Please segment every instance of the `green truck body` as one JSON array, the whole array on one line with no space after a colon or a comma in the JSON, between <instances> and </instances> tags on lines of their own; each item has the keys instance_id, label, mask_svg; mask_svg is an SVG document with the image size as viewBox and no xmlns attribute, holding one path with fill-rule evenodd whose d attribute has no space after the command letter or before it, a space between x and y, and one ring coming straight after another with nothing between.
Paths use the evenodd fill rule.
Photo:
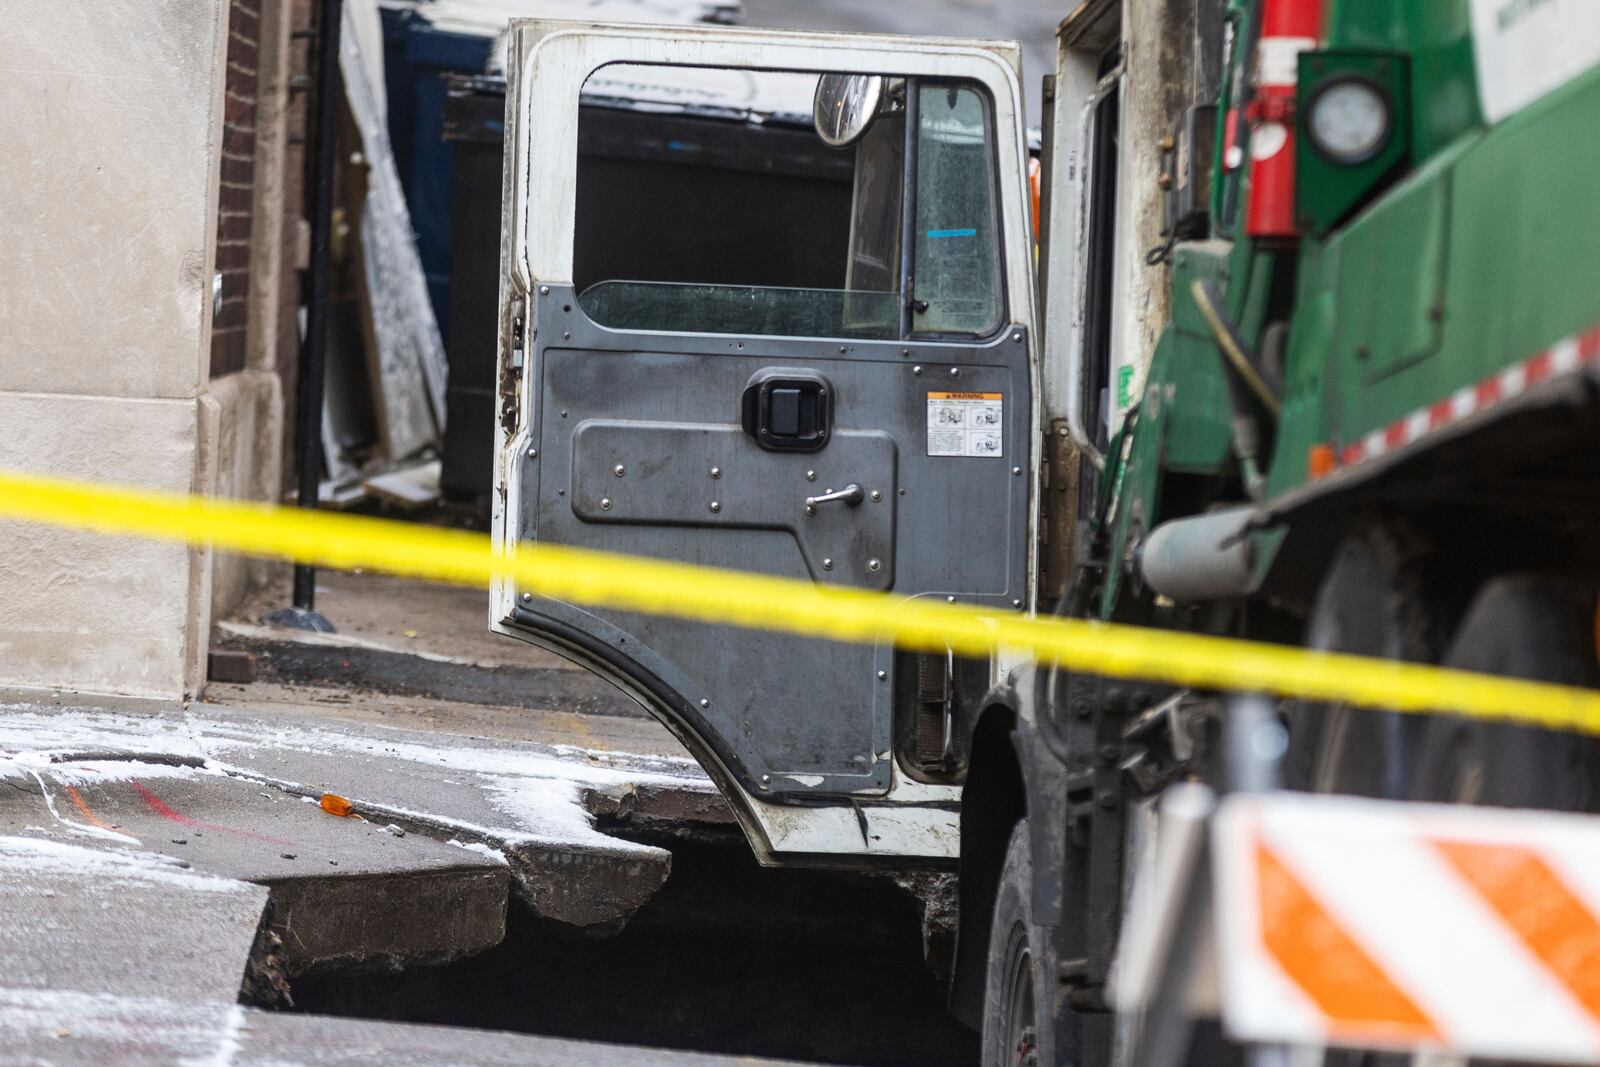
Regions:
<instances>
[{"instance_id":1,"label":"green truck body","mask_svg":"<svg viewBox=\"0 0 1600 1067\"><path fill-rule=\"evenodd\" d=\"M1296 211L1303 233L1295 242L1250 239L1233 207L1249 196L1247 168L1226 169L1219 143L1208 239L1176 244L1170 259L1171 319L1151 361L1142 397L1109 455L1101 495L1105 569L1097 610L1105 616L1143 611L1126 597L1127 562L1139 540L1159 523L1227 500L1240 490L1230 435L1230 402L1217 342L1191 294L1195 279L1211 279L1225 292L1228 315L1257 354L1271 347L1265 335L1274 322L1287 330L1281 349L1282 407L1265 464L1264 511L1282 518L1254 531L1259 586L1271 592L1280 549L1296 541L1295 504L1315 496L1343 494L1359 499L1375 458L1361 449L1371 434L1405 442L1412 464L1429 449L1429 434L1402 433L1407 419L1443 424L1450 399L1600 326L1600 290L1593 261L1600 239L1596 131L1600 131L1600 67L1591 68L1491 125L1482 110L1469 0L1392 3L1381 0L1332 0L1326 12L1325 45L1299 56L1300 101L1333 73L1356 72L1379 81L1393 94L1395 131L1385 155L1360 167L1340 167L1319 157L1299 128ZM1246 40L1260 3L1235 0L1228 13L1238 40ZM1249 63L1251 49L1239 47L1228 63ZM1219 110L1233 107L1225 89Z\"/></svg>"}]
</instances>

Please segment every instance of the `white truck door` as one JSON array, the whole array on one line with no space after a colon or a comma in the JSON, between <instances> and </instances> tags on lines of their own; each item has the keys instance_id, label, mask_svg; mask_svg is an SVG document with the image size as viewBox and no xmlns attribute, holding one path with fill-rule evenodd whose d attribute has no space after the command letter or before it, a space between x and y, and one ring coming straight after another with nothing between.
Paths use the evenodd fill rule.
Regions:
<instances>
[{"instance_id":1,"label":"white truck door","mask_svg":"<svg viewBox=\"0 0 1600 1067\"><path fill-rule=\"evenodd\" d=\"M514 22L507 47L508 121L501 297L495 529L505 547L536 540L1019 610L1030 601L1035 331L1024 130L1015 45L892 37L535 22ZM681 737L728 796L764 862L853 862L862 856L955 857L959 781L916 762L937 755L911 721L927 688L914 657L878 648L589 608L526 595L507 578L492 591L491 627L573 656L629 691ZM866 102L862 121L840 130L839 101ZM819 98L835 124L821 137L812 109Z\"/></svg>"}]
</instances>

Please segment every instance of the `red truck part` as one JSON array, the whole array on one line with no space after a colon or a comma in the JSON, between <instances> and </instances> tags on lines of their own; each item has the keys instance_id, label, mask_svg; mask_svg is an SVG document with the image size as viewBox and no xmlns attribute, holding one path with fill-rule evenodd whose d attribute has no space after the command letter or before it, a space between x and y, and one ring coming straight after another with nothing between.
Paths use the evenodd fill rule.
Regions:
<instances>
[{"instance_id":1,"label":"red truck part","mask_svg":"<svg viewBox=\"0 0 1600 1067\"><path fill-rule=\"evenodd\" d=\"M1255 94L1245 113L1250 127L1251 178L1246 227L1250 238L1291 239L1300 235L1295 220L1295 119L1298 55L1319 45L1323 22L1323 0L1268 0L1263 4L1261 29L1256 55Z\"/></svg>"}]
</instances>

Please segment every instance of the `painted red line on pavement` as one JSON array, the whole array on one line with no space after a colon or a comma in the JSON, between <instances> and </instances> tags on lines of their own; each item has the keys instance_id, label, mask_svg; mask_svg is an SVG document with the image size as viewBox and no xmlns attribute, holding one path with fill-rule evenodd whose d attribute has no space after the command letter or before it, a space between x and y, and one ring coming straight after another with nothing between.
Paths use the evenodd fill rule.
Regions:
<instances>
[{"instance_id":1,"label":"painted red line on pavement","mask_svg":"<svg viewBox=\"0 0 1600 1067\"><path fill-rule=\"evenodd\" d=\"M164 802L154 793L137 780L130 780L129 784L155 813L167 819L192 828L209 830L220 833L257 840L283 846L292 847L296 843L251 831L224 826L189 817L174 810Z\"/></svg>"}]
</instances>

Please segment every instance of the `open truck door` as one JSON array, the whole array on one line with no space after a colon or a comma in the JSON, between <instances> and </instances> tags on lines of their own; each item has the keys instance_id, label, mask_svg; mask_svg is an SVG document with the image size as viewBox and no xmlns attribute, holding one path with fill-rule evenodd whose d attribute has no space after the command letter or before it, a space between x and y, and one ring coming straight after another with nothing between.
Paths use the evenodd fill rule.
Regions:
<instances>
[{"instance_id":1,"label":"open truck door","mask_svg":"<svg viewBox=\"0 0 1600 1067\"><path fill-rule=\"evenodd\" d=\"M495 526L504 546L537 540L1022 611L1031 601L1035 320L1025 135L1015 45L912 38L533 22L514 22L507 45L508 119L501 296ZM681 738L725 792L762 862L855 863L870 857L956 857L961 766L952 757L954 659L578 606L526 594L507 577L492 592L491 627L577 659L630 692Z\"/></svg>"}]
</instances>

